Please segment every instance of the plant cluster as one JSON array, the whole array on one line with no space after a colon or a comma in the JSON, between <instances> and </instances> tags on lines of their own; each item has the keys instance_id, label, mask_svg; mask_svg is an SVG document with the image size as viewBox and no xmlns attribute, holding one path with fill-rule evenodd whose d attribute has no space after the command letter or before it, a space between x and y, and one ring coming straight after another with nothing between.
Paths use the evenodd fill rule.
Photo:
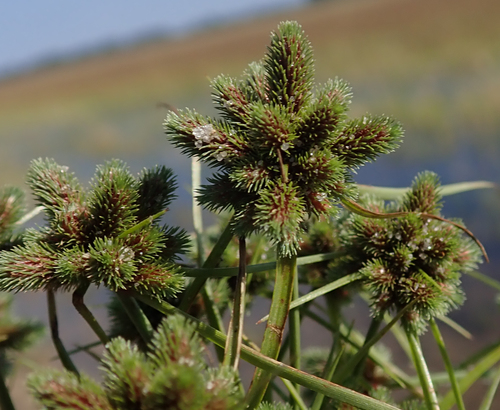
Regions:
<instances>
[{"instance_id":1,"label":"plant cluster","mask_svg":"<svg viewBox=\"0 0 500 410\"><path fill-rule=\"evenodd\" d=\"M172 316L162 322L153 336L146 353L140 351L138 347L120 337L115 338L108 344L101 366L104 373L102 386L85 376L80 377L69 371L55 371L47 374L37 375L30 380L30 387L39 401L45 408L98 409L102 410L127 409L155 410L160 409L188 409L225 410L241 408L242 395L237 387L235 375L226 369L208 369L203 358L203 343L196 333L194 326L179 316Z\"/></svg>"},{"instance_id":2,"label":"plant cluster","mask_svg":"<svg viewBox=\"0 0 500 410\"><path fill-rule=\"evenodd\" d=\"M492 186L486 183L441 187L435 173L421 173L410 187L387 201L384 188L371 188L372 196L361 195L352 177L353 170L398 146L403 133L400 124L386 116L368 116L350 120L347 115L351 94L349 86L339 78L315 87L312 48L298 23L285 21L272 35L264 60L250 65L241 79L220 76L212 81L214 103L222 115L215 119L187 109L169 113L164 123L167 137L184 152L215 168L215 174L194 195L200 204L213 211L231 211L222 217L215 234L204 232L195 211L195 235L190 239L181 228L161 226L160 218L174 198L176 184L172 171L161 165L134 177L123 162L114 160L99 167L89 189L85 189L67 168L47 159L33 161L26 180L46 218L46 225L38 229L18 229L24 212L22 191L9 189L0 192L0 291L46 291L51 335L64 370L36 374L30 378L29 387L42 407L53 410L65 409L300 410L358 409L373 410L415 409L446 410L456 403L459 410L464 410L462 392L496 363L500 348L493 344L471 359L480 369L458 381L434 317L444 317L464 300L459 279L465 272L500 288L500 284L474 271L484 249L459 220L447 220L441 215L442 195ZM80 374L59 336L54 291L73 291L73 303L104 346L102 384ZM452 390L439 398L418 339L428 324L439 346ZM265 331L260 346L245 335L244 319L254 295L272 299ZM112 294L109 305L110 327L106 332L82 301L89 285L104 285ZM328 350L301 353L301 319L307 316L331 333L333 341ZM372 321L366 335L347 321L342 304L354 294L363 296L371 306ZM392 362L378 341L391 330L414 364L417 379ZM247 392L239 379L239 358L255 366L255 372ZM15 410L0 376L0 408ZM411 399L395 405L391 390L403 387ZM33 332L35 326L12 325L20 341ZM4 343L13 343L0 318L0 360ZM181 265L176 257L188 250L188 243L197 244ZM493 395L500 378L498 369L487 399ZM232 311L228 327L221 318L226 310ZM216 356L219 363L208 367L206 357Z\"/></svg>"},{"instance_id":3,"label":"plant cluster","mask_svg":"<svg viewBox=\"0 0 500 410\"><path fill-rule=\"evenodd\" d=\"M164 124L166 132L172 142L188 155L196 157L217 168L217 172L201 190L198 201L212 211L233 210L235 231L238 235L247 235L253 231L263 232L278 245L278 251L285 256L294 255L298 248L302 231L302 223L309 216L335 216L339 209L334 206L343 197L355 198L356 191L349 172L382 154L392 151L398 144L403 134L401 125L386 116L365 116L360 119L348 119L347 113L351 97L350 86L339 78L316 87L314 83L314 65L311 45L301 28L294 23L285 22L271 36L271 43L263 60L250 65L241 79L219 76L212 81L214 103L222 116L216 119L204 116L190 110L169 113Z\"/></svg>"},{"instance_id":4,"label":"plant cluster","mask_svg":"<svg viewBox=\"0 0 500 410\"><path fill-rule=\"evenodd\" d=\"M114 291L131 289L161 297L173 296L182 288L183 278L179 273L179 269L173 262L177 253L183 250L187 242L186 234L176 228L159 227L157 218L174 198L173 192L176 186L171 169L160 167L143 171L138 180L134 178L122 162L114 160L98 168L89 193L85 191L75 176L65 166L61 166L50 160L35 160L28 172L28 182L38 203L43 207L47 220L47 227L40 230L28 229L21 244L0 255L0 291L15 291L54 290L60 289L73 290L90 284L103 285Z\"/></svg>"}]
</instances>

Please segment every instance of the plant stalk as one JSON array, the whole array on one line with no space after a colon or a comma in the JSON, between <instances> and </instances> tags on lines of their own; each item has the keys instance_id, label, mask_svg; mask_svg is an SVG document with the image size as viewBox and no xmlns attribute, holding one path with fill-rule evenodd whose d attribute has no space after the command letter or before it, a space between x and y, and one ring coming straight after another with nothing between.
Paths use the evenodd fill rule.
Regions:
<instances>
[{"instance_id":1,"label":"plant stalk","mask_svg":"<svg viewBox=\"0 0 500 410\"><path fill-rule=\"evenodd\" d=\"M73 294L72 299L73 304L75 308L78 312L88 324L97 336L101 341L104 346L110 341L107 335L94 316L84 303L84 296L90 284L85 284L85 285L78 287Z\"/></svg>"},{"instance_id":2,"label":"plant stalk","mask_svg":"<svg viewBox=\"0 0 500 410\"><path fill-rule=\"evenodd\" d=\"M5 410L15 410L15 407L13 403L10 395L9 390L5 382L4 376L1 371L0 374L0 409Z\"/></svg>"},{"instance_id":3,"label":"plant stalk","mask_svg":"<svg viewBox=\"0 0 500 410\"><path fill-rule=\"evenodd\" d=\"M59 336L58 325L57 313L56 308L55 295L53 290L47 290L47 298L48 308L49 322L51 333L52 340L55 348L58 354L59 358L65 369L74 373L79 377L79 373L76 367L72 361L63 344Z\"/></svg>"},{"instance_id":4,"label":"plant stalk","mask_svg":"<svg viewBox=\"0 0 500 410\"><path fill-rule=\"evenodd\" d=\"M123 308L139 333L146 346L148 344L151 338L153 330L151 324L146 316L139 306L136 300L118 291L116 294L121 303Z\"/></svg>"},{"instance_id":5,"label":"plant stalk","mask_svg":"<svg viewBox=\"0 0 500 410\"><path fill-rule=\"evenodd\" d=\"M279 353L284 331L285 324L288 316L293 290L294 278L296 274L296 255L289 257L278 257L277 264L274 290L268 319L260 352L264 355L273 359L277 358ZM256 368L250 388L247 394L246 400L248 408L252 409L256 408L261 401L263 396L273 375L261 368Z\"/></svg>"},{"instance_id":6,"label":"plant stalk","mask_svg":"<svg viewBox=\"0 0 500 410\"><path fill-rule=\"evenodd\" d=\"M450 382L455 396L457 408L459 410L465 410L465 407L460 389L454 370L440 331L434 318L431 318L429 322L431 330L440 350L446 369L448 373Z\"/></svg>"},{"instance_id":7,"label":"plant stalk","mask_svg":"<svg viewBox=\"0 0 500 410\"><path fill-rule=\"evenodd\" d=\"M290 347L289 351L290 355L290 365L297 369L301 369L301 335L300 331L301 323L301 317L299 309L295 309L290 311L289 331L290 343ZM298 275L294 274L293 296L293 300L297 300L299 297L299 288ZM300 385L296 384L295 387L296 391L300 393ZM298 404L294 404L296 409L301 406Z\"/></svg>"},{"instance_id":8,"label":"plant stalk","mask_svg":"<svg viewBox=\"0 0 500 410\"><path fill-rule=\"evenodd\" d=\"M225 354L223 364L236 370L237 370L239 362L242 340L245 306L246 282L246 242L245 237L240 237L239 240L239 275L238 273L233 305L233 310L228 332L228 336L225 348Z\"/></svg>"},{"instance_id":9,"label":"plant stalk","mask_svg":"<svg viewBox=\"0 0 500 410\"><path fill-rule=\"evenodd\" d=\"M397 408L370 397L304 372L270 358L251 348L243 345L241 352L241 358L247 362L279 377L285 378L293 383L297 383L307 388L325 395L363 410L398 410ZM130 292L135 298L165 314L170 315L176 313L180 314L196 325L196 331L201 335L212 342L222 347L225 346L227 336L188 314L166 302L157 300L134 292Z\"/></svg>"},{"instance_id":10,"label":"plant stalk","mask_svg":"<svg viewBox=\"0 0 500 410\"><path fill-rule=\"evenodd\" d=\"M214 268L217 266L224 251L233 237L231 226L231 220L222 233L207 259L203 262L203 269ZM196 298L199 292L205 283L208 277L196 277L187 288L184 294L179 307L182 311L187 311Z\"/></svg>"},{"instance_id":11,"label":"plant stalk","mask_svg":"<svg viewBox=\"0 0 500 410\"><path fill-rule=\"evenodd\" d=\"M436 394L426 362L421 349L420 343L416 334L410 331L406 331L407 335L413 358L413 359L423 392L425 401L428 409L431 410L440 410Z\"/></svg>"}]
</instances>

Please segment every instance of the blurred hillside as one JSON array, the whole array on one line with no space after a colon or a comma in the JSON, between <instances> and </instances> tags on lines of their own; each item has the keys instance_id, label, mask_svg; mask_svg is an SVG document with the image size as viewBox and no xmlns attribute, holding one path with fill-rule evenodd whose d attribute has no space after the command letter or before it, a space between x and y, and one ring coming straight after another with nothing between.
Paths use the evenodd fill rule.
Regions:
<instances>
[{"instance_id":1,"label":"blurred hillside","mask_svg":"<svg viewBox=\"0 0 500 410\"><path fill-rule=\"evenodd\" d=\"M166 163L179 173L182 185L187 184L189 162L168 146L162 132L162 121L166 112L163 104L179 107L192 107L203 113L213 114L210 97L209 79L221 73L238 76L249 62L262 58L271 32L281 20L297 20L302 24L315 49L318 82L337 76L350 82L354 92L352 116L367 112L390 114L402 122L406 130L406 140L397 152L360 171L357 178L361 182L373 184L407 186L417 172L427 168L439 172L444 183L475 179L499 179L500 131L500 26L496 23L500 12L500 3L495 0L444 0L439 2L400 0L358 1L320 2L301 9L219 27L212 27L181 38L160 40L126 49L122 49L36 70L0 81L0 163L2 167L0 183L22 184L26 168L32 158L49 156L71 165L84 180L90 178L96 164L112 157L123 158L136 170L157 163ZM485 193L480 200L490 207L492 195ZM176 219L188 224L181 207ZM487 236L495 238L496 232L488 231ZM497 220L489 226L500 228Z\"/></svg>"},{"instance_id":2,"label":"blurred hillside","mask_svg":"<svg viewBox=\"0 0 500 410\"><path fill-rule=\"evenodd\" d=\"M123 158L134 171L160 163L172 167L180 179L179 202L171 207L170 218L188 228L190 216L186 209L190 162L169 146L161 130L166 111L165 105L194 108L205 114L213 114L208 80L221 73L238 76L249 63L263 56L272 30L283 20L298 20L308 35L314 47L318 82L337 76L349 81L353 87L352 115L386 113L400 120L406 129L405 141L398 151L360 170L356 178L358 182L381 185L408 186L417 172L428 169L438 172L444 183L483 179L500 182L500 24L500 2L496 0L376 0L317 2L301 9L218 27L211 27L181 38L159 40L124 50L118 50L36 70L0 81L0 184L22 185L31 158L50 157L71 167L83 181L89 181L97 164L111 158ZM469 228L486 244L492 263L481 270L497 276L500 263L500 196L494 192L474 192L447 199L445 214L463 218ZM466 279L468 302L476 307L453 317L481 338L482 345L498 335L494 315L482 316L478 311L491 309L493 293L482 285ZM460 343L458 349L477 347L477 341ZM79 342L83 330L73 335Z\"/></svg>"}]
</instances>

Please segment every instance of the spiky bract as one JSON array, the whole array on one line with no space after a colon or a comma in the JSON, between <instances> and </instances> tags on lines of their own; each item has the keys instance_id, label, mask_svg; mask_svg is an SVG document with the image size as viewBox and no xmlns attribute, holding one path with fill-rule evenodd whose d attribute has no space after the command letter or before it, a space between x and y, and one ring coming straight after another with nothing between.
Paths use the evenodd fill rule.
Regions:
<instances>
[{"instance_id":1,"label":"spiky bract","mask_svg":"<svg viewBox=\"0 0 500 410\"><path fill-rule=\"evenodd\" d=\"M235 375L227 369L209 369L204 361L202 351L203 346L193 326L178 316L172 316L163 321L154 335L147 354L140 351L135 345L119 337L108 343L102 366L104 374L102 387L84 375L80 378L69 372L53 372L32 377L29 384L37 399L45 408L56 409L135 409L154 410L158 409L209 410L238 410L242 408L242 398L236 386Z\"/></svg>"},{"instance_id":2,"label":"spiky bract","mask_svg":"<svg viewBox=\"0 0 500 410\"><path fill-rule=\"evenodd\" d=\"M145 171L136 179L121 161L113 160L98 168L91 188L88 192L82 188L77 179L67 168L57 164L52 160L35 160L28 173L28 183L32 189L36 199L44 208L49 226L39 231L29 230L25 236L24 243L0 255L0 290L11 291L21 291L45 289L74 289L85 283L103 284L113 291L132 289L159 297L172 296L183 287L183 279L173 261L178 252L182 252L187 243L187 236L181 229L160 227L157 220L141 226L137 224L155 215L171 202L176 185L171 170L161 166Z\"/></svg>"},{"instance_id":3,"label":"spiky bract","mask_svg":"<svg viewBox=\"0 0 500 410\"><path fill-rule=\"evenodd\" d=\"M189 109L169 114L164 125L169 139L185 153L218 168L217 172L201 190L198 200L208 208L217 212L229 208L235 211L235 230L238 235L246 235L255 231L263 232L278 245L278 252L285 257L296 254L302 232L300 222L310 215L332 216L338 212L335 205L342 196L355 196L355 190L350 179L350 172L380 154L390 152L398 145L403 133L399 124L386 117L365 117L359 120L347 120L347 111L351 95L349 86L342 80L331 80L319 87L314 87L314 66L311 46L298 23L285 21L271 36L271 42L263 61L251 64L241 79L219 76L212 81L214 103L221 113L221 119L205 117Z\"/></svg>"}]
</instances>

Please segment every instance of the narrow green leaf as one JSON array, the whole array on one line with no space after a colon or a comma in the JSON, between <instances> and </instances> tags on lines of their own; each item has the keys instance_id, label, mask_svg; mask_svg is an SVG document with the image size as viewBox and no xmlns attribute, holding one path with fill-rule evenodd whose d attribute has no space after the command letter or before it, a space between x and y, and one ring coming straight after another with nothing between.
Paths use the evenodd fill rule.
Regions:
<instances>
[{"instance_id":1,"label":"narrow green leaf","mask_svg":"<svg viewBox=\"0 0 500 410\"><path fill-rule=\"evenodd\" d=\"M492 402L497 390L500 383L500 365L495 372L494 375L493 379L489 388L483 400L479 409L480 410L490 410L491 408Z\"/></svg>"},{"instance_id":2,"label":"narrow green leaf","mask_svg":"<svg viewBox=\"0 0 500 410\"><path fill-rule=\"evenodd\" d=\"M346 276L317 289L292 301L290 306L290 310L294 309L319 297L355 281L361 279L362 275L355 273L350 275ZM269 315L266 315L257 322L258 323L264 322L268 319Z\"/></svg>"},{"instance_id":3,"label":"narrow green leaf","mask_svg":"<svg viewBox=\"0 0 500 410\"><path fill-rule=\"evenodd\" d=\"M468 275L484 283L494 289L498 291L500 291L500 281L497 280L477 271L470 271L472 272L468 272Z\"/></svg>"},{"instance_id":4,"label":"narrow green leaf","mask_svg":"<svg viewBox=\"0 0 500 410\"><path fill-rule=\"evenodd\" d=\"M438 346L446 368L452 388L458 409L461 410L465 410L465 406L463 401L462 394L459 387L453 366L450 359L445 345L444 340L434 318L431 318L429 322L431 330Z\"/></svg>"},{"instance_id":5,"label":"narrow green leaf","mask_svg":"<svg viewBox=\"0 0 500 410\"><path fill-rule=\"evenodd\" d=\"M197 279L218 278L236 276L238 273L238 267L223 268L208 268L184 268L183 271L186 277L193 277ZM333 259L337 255L334 253L327 253L323 254L311 255L297 258L297 266L305 265ZM247 266L247 273L255 273L268 271L276 269L276 261Z\"/></svg>"},{"instance_id":6,"label":"narrow green leaf","mask_svg":"<svg viewBox=\"0 0 500 410\"><path fill-rule=\"evenodd\" d=\"M437 318L444 323L461 335L466 338L470 340L473 338L472 334L453 320L446 316L438 316Z\"/></svg>"},{"instance_id":7,"label":"narrow green leaf","mask_svg":"<svg viewBox=\"0 0 500 410\"><path fill-rule=\"evenodd\" d=\"M307 407L302 399L300 394L293 384L288 380L285 378L281 379L290 393L293 399L300 410L308 410L308 407Z\"/></svg>"},{"instance_id":8,"label":"narrow green leaf","mask_svg":"<svg viewBox=\"0 0 500 410\"><path fill-rule=\"evenodd\" d=\"M422 352L419 340L416 334L410 331L407 331L407 337L412 353L414 363L420 382L421 387L424 394L424 397L428 410L440 410L436 392L431 379L427 364Z\"/></svg>"},{"instance_id":9,"label":"narrow green leaf","mask_svg":"<svg viewBox=\"0 0 500 410\"><path fill-rule=\"evenodd\" d=\"M459 385L462 394L465 394L469 387L474 383L490 369L500 360L500 345L491 351L479 361L476 364L466 375L463 379L460 380ZM444 397L441 402L441 410L450 410L455 403L455 399L454 394L451 389Z\"/></svg>"},{"instance_id":10,"label":"narrow green leaf","mask_svg":"<svg viewBox=\"0 0 500 410\"><path fill-rule=\"evenodd\" d=\"M445 185L440 187L440 193L443 197L479 189L500 189L499 185L488 181L473 181L471 182L464 182ZM361 193L374 195L384 200L395 200L399 198L409 191L411 188L403 188L383 187L358 184L358 188Z\"/></svg>"}]
</instances>

